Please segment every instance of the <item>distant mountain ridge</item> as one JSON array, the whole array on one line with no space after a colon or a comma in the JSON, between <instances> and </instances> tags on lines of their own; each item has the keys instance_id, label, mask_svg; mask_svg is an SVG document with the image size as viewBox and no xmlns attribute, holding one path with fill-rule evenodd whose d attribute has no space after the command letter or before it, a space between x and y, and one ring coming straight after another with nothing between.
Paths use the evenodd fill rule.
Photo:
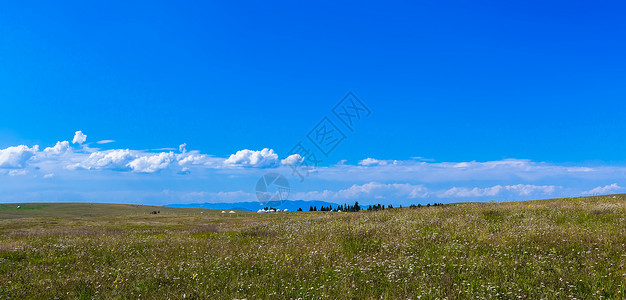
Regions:
<instances>
[{"instance_id":1,"label":"distant mountain ridge","mask_svg":"<svg viewBox=\"0 0 626 300\"><path fill-rule=\"evenodd\" d=\"M168 204L163 206L170 207L201 208L210 209L235 210L256 211L263 208L268 207L283 209L287 209L290 211L295 211L299 208L307 212L311 206L316 206L318 209L323 206L328 206L330 205L334 208L338 206L338 203L334 203L322 201L286 200L284 201L273 201L263 204L259 202L247 202L225 203L198 203L176 204Z\"/></svg>"}]
</instances>

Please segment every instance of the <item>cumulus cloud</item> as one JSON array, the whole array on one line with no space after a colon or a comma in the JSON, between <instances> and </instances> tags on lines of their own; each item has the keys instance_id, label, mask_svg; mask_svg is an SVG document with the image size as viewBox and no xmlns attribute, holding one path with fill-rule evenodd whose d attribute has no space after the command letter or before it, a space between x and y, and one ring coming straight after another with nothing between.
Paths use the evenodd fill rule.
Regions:
<instances>
[{"instance_id":1,"label":"cumulus cloud","mask_svg":"<svg viewBox=\"0 0 626 300\"><path fill-rule=\"evenodd\" d=\"M175 158L174 154L171 152L167 153L163 152L155 155L142 156L131 161L127 164L132 170L136 172L149 173L153 173L163 169L167 168L170 164Z\"/></svg>"},{"instance_id":2,"label":"cumulus cloud","mask_svg":"<svg viewBox=\"0 0 626 300\"><path fill-rule=\"evenodd\" d=\"M303 157L299 154L293 154L282 160L281 161L282 164L285 165L296 165L303 162L304 161L304 157Z\"/></svg>"},{"instance_id":3,"label":"cumulus cloud","mask_svg":"<svg viewBox=\"0 0 626 300\"><path fill-rule=\"evenodd\" d=\"M40 148L36 145L30 148L24 145L19 145L0 150L0 168L16 169L20 168L24 168L27 161L36 154L39 149Z\"/></svg>"},{"instance_id":4,"label":"cumulus cloud","mask_svg":"<svg viewBox=\"0 0 626 300\"><path fill-rule=\"evenodd\" d=\"M207 155L201 154L195 151L191 151L194 153L186 153L186 155L182 155L178 156L178 163L180 166L191 165L205 165L210 163L211 161L211 157Z\"/></svg>"},{"instance_id":5,"label":"cumulus cloud","mask_svg":"<svg viewBox=\"0 0 626 300\"><path fill-rule=\"evenodd\" d=\"M367 158L358 162L359 165L366 166L384 166L392 164L396 164L399 162L395 160L380 160L372 158Z\"/></svg>"},{"instance_id":6,"label":"cumulus cloud","mask_svg":"<svg viewBox=\"0 0 626 300\"><path fill-rule=\"evenodd\" d=\"M225 159L212 156L213 155L202 154L196 150L187 150L184 143L179 148L181 151L181 153L175 155L175 160L177 161L178 165L186 169L181 172L188 172L190 167L195 167L212 169L223 168Z\"/></svg>"},{"instance_id":7,"label":"cumulus cloud","mask_svg":"<svg viewBox=\"0 0 626 300\"><path fill-rule=\"evenodd\" d=\"M224 161L224 164L232 166L259 167L268 167L275 166L278 161L278 156L273 149L264 148L260 151L255 151L246 149L238 151L234 154L230 155L230 157Z\"/></svg>"},{"instance_id":8,"label":"cumulus cloud","mask_svg":"<svg viewBox=\"0 0 626 300\"><path fill-rule=\"evenodd\" d=\"M590 190L582 192L581 194L584 195L594 195L611 193L619 190L624 189L616 183L614 183L609 185L603 186L599 186Z\"/></svg>"},{"instance_id":9,"label":"cumulus cloud","mask_svg":"<svg viewBox=\"0 0 626 300\"><path fill-rule=\"evenodd\" d=\"M556 187L552 185L542 185L542 186L522 184L515 185L504 185L506 186L499 185L483 188L473 187L475 188L453 187L437 194L439 198L468 197L484 197L495 196L507 191L516 193L516 194L525 196L537 192L545 194L549 194L555 191Z\"/></svg>"},{"instance_id":10,"label":"cumulus cloud","mask_svg":"<svg viewBox=\"0 0 626 300\"><path fill-rule=\"evenodd\" d=\"M118 150L103 151L95 152L90 154L88 158L81 162L70 166L70 169L78 168L90 170L97 169L127 170L129 169L128 163L136 158L129 149L116 149Z\"/></svg>"},{"instance_id":11,"label":"cumulus cloud","mask_svg":"<svg viewBox=\"0 0 626 300\"><path fill-rule=\"evenodd\" d=\"M579 195L583 189L579 186L585 182L618 182L626 171L626 166L597 165L592 167L538 162L521 159L510 159L481 162L434 162L415 158L400 161L366 158L355 164L342 160L335 164L317 167L301 188L322 186L314 191L295 193L296 198L305 200L324 199L337 202L348 201L407 203L411 199L447 199L472 198L477 201L500 198L526 200L558 192L558 196ZM217 157L187 149L187 144L182 144L176 148L166 148L155 150L116 149L103 151L86 147L86 135L78 131L72 141L60 141L40 151L38 146L28 147L23 145L0 149L0 175L14 176L27 174L33 176L20 176L4 181L3 191L10 186L10 181L29 180L34 182L60 173L66 183L83 175L66 169L103 170L142 173L156 173L167 169L158 178L166 182L179 174L191 174L184 179L205 187L206 179L212 176L223 178L238 186L256 182L265 167L276 167L275 171L288 176L292 173L287 166L301 162L306 158L296 154L281 159L270 147L257 151L247 149L238 151L228 157ZM602 194L624 189L616 183L606 186L598 186L582 194ZM222 199L252 196L236 194L207 194L209 199ZM223 190L224 186L219 185L214 189ZM83 144L78 148L70 143ZM156 180L157 176L152 176L150 180ZM102 174L101 179L110 175Z\"/></svg>"},{"instance_id":12,"label":"cumulus cloud","mask_svg":"<svg viewBox=\"0 0 626 300\"><path fill-rule=\"evenodd\" d=\"M72 151L70 145L68 141L58 141L53 147L49 147L45 148L43 152L46 154L51 155L57 155Z\"/></svg>"},{"instance_id":13,"label":"cumulus cloud","mask_svg":"<svg viewBox=\"0 0 626 300\"><path fill-rule=\"evenodd\" d=\"M68 166L69 169L104 170L104 169L120 171L130 171L144 173L153 173L166 168L172 163L176 161L176 156L171 152L163 152L155 154L138 151L132 151L128 149L114 149L116 150L100 151L92 153L86 158L79 162Z\"/></svg>"},{"instance_id":14,"label":"cumulus cloud","mask_svg":"<svg viewBox=\"0 0 626 300\"><path fill-rule=\"evenodd\" d=\"M72 142L74 144L79 143L77 144L82 144L86 141L87 135L83 134L82 131L76 131L73 139Z\"/></svg>"}]
</instances>

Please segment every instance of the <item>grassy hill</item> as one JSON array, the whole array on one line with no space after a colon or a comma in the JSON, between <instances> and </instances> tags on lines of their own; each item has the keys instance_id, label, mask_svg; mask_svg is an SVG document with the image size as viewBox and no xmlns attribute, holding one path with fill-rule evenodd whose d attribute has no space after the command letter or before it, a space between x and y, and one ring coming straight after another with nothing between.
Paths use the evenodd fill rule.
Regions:
<instances>
[{"instance_id":1,"label":"grassy hill","mask_svg":"<svg viewBox=\"0 0 626 300\"><path fill-rule=\"evenodd\" d=\"M588 299L593 298L624 299L626 279L626 198L622 195L504 203L467 203L434 207L391 209L373 212L343 213L321 212L293 212L277 214L259 214L251 213L221 214L217 211L158 207L162 214L150 215L152 207L88 204L37 204L29 211L3 208L3 214L17 213L27 217L0 220L0 298L21 299L75 298L84 299L135 298L286 299L471 299Z\"/></svg>"},{"instance_id":2,"label":"grassy hill","mask_svg":"<svg viewBox=\"0 0 626 300\"><path fill-rule=\"evenodd\" d=\"M203 212L204 213L215 213L215 210L191 208L184 208L123 204L87 203L14 203L6 204L0 204L0 219L31 218L43 218L50 217L55 218L78 217L128 216L148 214L153 211L160 211L160 214L191 214Z\"/></svg>"}]
</instances>

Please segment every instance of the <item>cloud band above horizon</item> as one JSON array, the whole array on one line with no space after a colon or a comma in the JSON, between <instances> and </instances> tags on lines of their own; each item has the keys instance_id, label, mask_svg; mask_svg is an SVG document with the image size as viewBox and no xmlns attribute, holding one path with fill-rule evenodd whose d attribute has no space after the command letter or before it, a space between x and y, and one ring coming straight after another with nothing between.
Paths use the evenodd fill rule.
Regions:
<instances>
[{"instance_id":1,"label":"cloud band above horizon","mask_svg":"<svg viewBox=\"0 0 626 300\"><path fill-rule=\"evenodd\" d=\"M71 144L67 139L40 150L39 146L16 145L0 150L0 176L5 178L0 185L4 192L0 201L15 201L21 198L27 201L46 201L52 199L79 201L98 198L96 194L89 196L82 186L88 181L93 190L123 190L126 195L136 194L136 202L159 204L181 201L215 202L232 201L254 201L253 184L260 176L270 171L292 176L294 166L303 162L306 158L296 154L281 158L272 148L239 150L226 158L201 153L196 150L187 150L186 143L167 151L155 151L124 149L103 150L89 147L86 134L77 130ZM412 159L408 160L381 160L367 157L352 165L343 160L334 165L320 166L311 170L309 176L291 193L295 200L324 200L340 202L358 200L372 203L378 201L391 204L436 200L445 202L470 200L485 201L496 199L519 200L550 197L613 193L621 191L624 183L621 179L626 171L624 166L560 165L521 159L510 159L481 162L436 162ZM163 194L170 182L184 182L178 190ZM135 182L141 182L141 189L130 189L125 183L130 177ZM212 187L207 177L222 183ZM123 201L132 201L132 196L125 196ZM110 187L112 181L118 186ZM108 202L103 195L101 201Z\"/></svg>"}]
</instances>

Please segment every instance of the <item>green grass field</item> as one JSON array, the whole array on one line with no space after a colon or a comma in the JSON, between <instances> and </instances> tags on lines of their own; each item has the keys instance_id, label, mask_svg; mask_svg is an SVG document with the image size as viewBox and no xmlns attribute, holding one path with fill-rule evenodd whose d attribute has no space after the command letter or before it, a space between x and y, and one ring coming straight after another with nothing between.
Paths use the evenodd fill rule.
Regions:
<instances>
[{"instance_id":1,"label":"green grass field","mask_svg":"<svg viewBox=\"0 0 626 300\"><path fill-rule=\"evenodd\" d=\"M190 209L107 204L25 204L18 210L15 203L0 205L0 298L17 299L138 299L142 298L249 299L531 299L623 299L626 291L626 196L610 196L503 203L475 203L448 205L442 207L390 209L374 212L343 213L323 212L294 212L275 214L238 213L225 215L213 210ZM150 215L152 210L160 210L162 214Z\"/></svg>"}]
</instances>

